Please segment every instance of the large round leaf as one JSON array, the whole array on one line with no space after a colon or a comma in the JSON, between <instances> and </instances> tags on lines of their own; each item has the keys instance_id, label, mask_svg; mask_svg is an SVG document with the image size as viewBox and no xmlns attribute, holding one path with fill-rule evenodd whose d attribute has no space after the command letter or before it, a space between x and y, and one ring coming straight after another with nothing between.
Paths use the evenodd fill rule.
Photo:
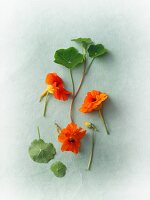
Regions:
<instances>
[{"instance_id":1,"label":"large round leaf","mask_svg":"<svg viewBox=\"0 0 150 200\"><path fill-rule=\"evenodd\" d=\"M107 54L107 48L106 50L102 44L98 44L96 45L90 45L89 49L88 50L89 56L93 58L104 55L106 52Z\"/></svg>"},{"instance_id":2,"label":"large round leaf","mask_svg":"<svg viewBox=\"0 0 150 200\"><path fill-rule=\"evenodd\" d=\"M32 160L39 163L48 163L52 158L53 160L55 153L56 155L56 151L52 143L46 143L41 139L37 140L34 140L31 144L29 148L29 154Z\"/></svg>"},{"instance_id":3,"label":"large round leaf","mask_svg":"<svg viewBox=\"0 0 150 200\"><path fill-rule=\"evenodd\" d=\"M73 47L71 47L67 49L60 49L55 52L54 58L55 58L54 62L58 64L60 64L70 69L75 67L79 64L83 62L84 58L84 56L83 55L79 53L77 49Z\"/></svg>"},{"instance_id":4,"label":"large round leaf","mask_svg":"<svg viewBox=\"0 0 150 200\"><path fill-rule=\"evenodd\" d=\"M56 162L52 164L50 169L52 170L55 175L55 176L60 177L61 177L65 176L67 168L66 167L62 162L58 161L56 161Z\"/></svg>"}]
</instances>

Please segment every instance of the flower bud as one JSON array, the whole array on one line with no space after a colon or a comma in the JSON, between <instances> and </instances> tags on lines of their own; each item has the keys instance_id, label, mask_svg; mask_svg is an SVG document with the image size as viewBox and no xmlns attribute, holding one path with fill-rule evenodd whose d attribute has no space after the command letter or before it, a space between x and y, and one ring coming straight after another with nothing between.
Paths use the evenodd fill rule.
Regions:
<instances>
[{"instance_id":1,"label":"flower bud","mask_svg":"<svg viewBox=\"0 0 150 200\"><path fill-rule=\"evenodd\" d=\"M84 122L84 124L87 128L92 129L96 131L98 131L98 130L94 124L90 122L86 122L88 121Z\"/></svg>"}]
</instances>

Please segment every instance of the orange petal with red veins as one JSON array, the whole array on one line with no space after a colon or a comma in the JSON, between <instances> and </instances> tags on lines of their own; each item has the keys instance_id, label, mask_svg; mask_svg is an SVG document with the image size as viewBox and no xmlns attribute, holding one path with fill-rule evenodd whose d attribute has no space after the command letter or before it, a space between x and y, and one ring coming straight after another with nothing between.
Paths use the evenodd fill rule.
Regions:
<instances>
[{"instance_id":1,"label":"orange petal with red veins","mask_svg":"<svg viewBox=\"0 0 150 200\"><path fill-rule=\"evenodd\" d=\"M63 86L63 80L56 74L58 73L51 73L47 74L45 81L47 83L45 84L52 85L55 83L55 87L56 85L59 86L59 85Z\"/></svg>"},{"instance_id":2,"label":"orange petal with red veins","mask_svg":"<svg viewBox=\"0 0 150 200\"><path fill-rule=\"evenodd\" d=\"M69 95L72 93L68 91L62 87L58 87L54 89L54 97L59 100L65 101L68 100L69 96Z\"/></svg>"}]
</instances>

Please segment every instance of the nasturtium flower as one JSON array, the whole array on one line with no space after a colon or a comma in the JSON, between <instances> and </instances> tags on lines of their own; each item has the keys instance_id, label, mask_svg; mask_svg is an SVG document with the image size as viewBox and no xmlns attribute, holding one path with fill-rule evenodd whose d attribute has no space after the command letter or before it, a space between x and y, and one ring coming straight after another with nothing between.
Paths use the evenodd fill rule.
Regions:
<instances>
[{"instance_id":1,"label":"nasturtium flower","mask_svg":"<svg viewBox=\"0 0 150 200\"><path fill-rule=\"evenodd\" d=\"M82 105L79 110L81 112L85 113L89 113L93 111L98 111L99 116L101 119L103 123L106 130L107 134L109 134L109 132L103 116L102 111L102 106L105 100L106 101L108 99L108 95L106 93L102 93L102 92L95 90L91 90L93 91L89 91L86 96Z\"/></svg>"},{"instance_id":2,"label":"nasturtium flower","mask_svg":"<svg viewBox=\"0 0 150 200\"><path fill-rule=\"evenodd\" d=\"M104 101L108 98L108 95L99 91L95 90L91 90L93 91L88 92L80 109L79 110L80 112L87 113L91 112L95 110L100 110Z\"/></svg>"},{"instance_id":3,"label":"nasturtium flower","mask_svg":"<svg viewBox=\"0 0 150 200\"><path fill-rule=\"evenodd\" d=\"M53 95L56 99L64 101L68 100L68 98L71 93L72 92L67 91L64 87L64 83L62 79L56 74L58 73L50 73L48 74L47 75L45 81L46 85L47 83L47 88L45 89L41 95L40 100L45 96L48 94L53 94Z\"/></svg>"},{"instance_id":4,"label":"nasturtium flower","mask_svg":"<svg viewBox=\"0 0 150 200\"><path fill-rule=\"evenodd\" d=\"M72 123L68 124L66 128L61 129L61 130L58 136L58 142L59 140L62 144L61 149L63 151L70 151L76 154L79 152L80 144L81 146L80 140L85 136L86 132L86 130L82 129L83 128L77 126L75 123L71 122Z\"/></svg>"}]
</instances>

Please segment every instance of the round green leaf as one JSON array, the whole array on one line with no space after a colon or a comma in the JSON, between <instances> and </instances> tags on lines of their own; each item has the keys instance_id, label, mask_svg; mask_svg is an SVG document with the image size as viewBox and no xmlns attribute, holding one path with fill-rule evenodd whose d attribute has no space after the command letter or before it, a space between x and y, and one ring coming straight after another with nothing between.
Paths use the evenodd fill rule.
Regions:
<instances>
[{"instance_id":1,"label":"round green leaf","mask_svg":"<svg viewBox=\"0 0 150 200\"><path fill-rule=\"evenodd\" d=\"M93 45L95 44L91 45L90 46L88 50L89 56L93 58L104 55L106 52L107 54L107 48L106 50L102 44Z\"/></svg>"},{"instance_id":2,"label":"round green leaf","mask_svg":"<svg viewBox=\"0 0 150 200\"><path fill-rule=\"evenodd\" d=\"M46 143L41 139L37 140L34 140L31 144L28 151L29 151L29 154L32 160L39 163L47 163L52 159L53 159L56 153L55 147L54 147L52 143Z\"/></svg>"},{"instance_id":3,"label":"round green leaf","mask_svg":"<svg viewBox=\"0 0 150 200\"><path fill-rule=\"evenodd\" d=\"M61 177L65 176L67 168L66 167L62 162L58 161L54 163L53 163L50 168L53 172L55 175L55 176L60 177Z\"/></svg>"},{"instance_id":4,"label":"round green leaf","mask_svg":"<svg viewBox=\"0 0 150 200\"><path fill-rule=\"evenodd\" d=\"M73 47L71 47L67 49L60 49L55 52L54 58L55 58L54 62L58 64L60 64L70 69L75 67L79 64L83 62L84 58L84 56L83 55L79 53L77 49Z\"/></svg>"},{"instance_id":5,"label":"round green leaf","mask_svg":"<svg viewBox=\"0 0 150 200\"><path fill-rule=\"evenodd\" d=\"M93 44L93 40L92 42L91 38L79 38L75 39L72 39L72 41L74 41L83 45L83 46L86 50L90 44Z\"/></svg>"}]
</instances>

